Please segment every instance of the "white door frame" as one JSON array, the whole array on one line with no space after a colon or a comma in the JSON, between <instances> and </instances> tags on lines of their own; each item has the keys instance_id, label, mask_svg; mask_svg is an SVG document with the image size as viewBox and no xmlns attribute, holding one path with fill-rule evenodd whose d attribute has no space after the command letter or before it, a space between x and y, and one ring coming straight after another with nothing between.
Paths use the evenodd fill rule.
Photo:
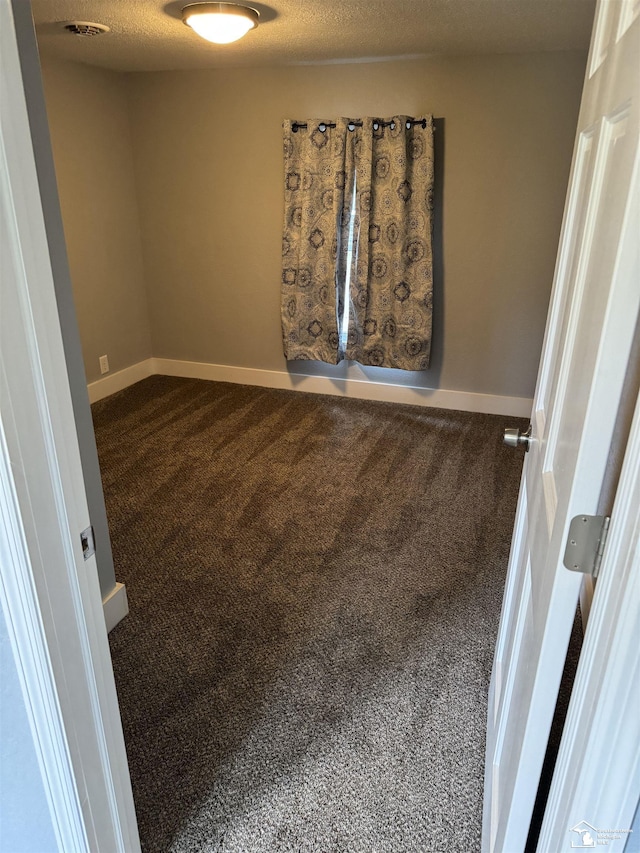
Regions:
<instances>
[{"instance_id":1,"label":"white door frame","mask_svg":"<svg viewBox=\"0 0 640 853\"><path fill-rule=\"evenodd\" d=\"M10 0L0 0L0 260L3 268L0 283L0 555L2 559L0 595L49 804L59 850L136 853L140 848L124 744L94 556L85 562L79 533L90 525L37 177Z\"/></svg>"}]
</instances>

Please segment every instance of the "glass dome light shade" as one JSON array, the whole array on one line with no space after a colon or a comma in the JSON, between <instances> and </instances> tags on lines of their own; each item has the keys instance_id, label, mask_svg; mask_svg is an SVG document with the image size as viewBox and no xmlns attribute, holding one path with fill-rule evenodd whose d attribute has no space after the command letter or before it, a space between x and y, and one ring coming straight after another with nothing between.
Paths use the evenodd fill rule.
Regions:
<instances>
[{"instance_id":1,"label":"glass dome light shade","mask_svg":"<svg viewBox=\"0 0 640 853\"><path fill-rule=\"evenodd\" d=\"M257 27L259 16L257 11L249 7L227 3L195 3L182 8L182 18L184 23L189 26L200 36L208 41L219 44L225 44L233 42L241 38L251 29Z\"/></svg>"}]
</instances>

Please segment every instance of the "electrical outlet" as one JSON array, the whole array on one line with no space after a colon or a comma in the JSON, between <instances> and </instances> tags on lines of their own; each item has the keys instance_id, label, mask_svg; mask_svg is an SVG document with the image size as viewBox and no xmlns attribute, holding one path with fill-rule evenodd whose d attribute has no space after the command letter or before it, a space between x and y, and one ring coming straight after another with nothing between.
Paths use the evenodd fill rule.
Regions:
<instances>
[{"instance_id":1,"label":"electrical outlet","mask_svg":"<svg viewBox=\"0 0 640 853\"><path fill-rule=\"evenodd\" d=\"M104 355L99 358L100 368L101 374L105 374L109 372L109 364L107 355Z\"/></svg>"}]
</instances>

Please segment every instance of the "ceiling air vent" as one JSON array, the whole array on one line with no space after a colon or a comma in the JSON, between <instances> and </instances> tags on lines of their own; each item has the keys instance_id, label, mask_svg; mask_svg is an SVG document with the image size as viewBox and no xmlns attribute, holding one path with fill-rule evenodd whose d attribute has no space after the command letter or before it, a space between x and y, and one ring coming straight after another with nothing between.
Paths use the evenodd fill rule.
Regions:
<instances>
[{"instance_id":1,"label":"ceiling air vent","mask_svg":"<svg viewBox=\"0 0 640 853\"><path fill-rule=\"evenodd\" d=\"M88 37L96 36L104 33L109 32L109 27L98 23L78 21L73 21L62 24L65 30L77 36Z\"/></svg>"}]
</instances>

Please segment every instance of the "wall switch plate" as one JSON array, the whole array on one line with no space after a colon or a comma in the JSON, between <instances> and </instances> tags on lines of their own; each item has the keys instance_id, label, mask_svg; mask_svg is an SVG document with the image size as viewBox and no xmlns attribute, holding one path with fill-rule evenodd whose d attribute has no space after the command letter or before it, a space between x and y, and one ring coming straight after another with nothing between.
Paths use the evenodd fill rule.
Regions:
<instances>
[{"instance_id":1,"label":"wall switch plate","mask_svg":"<svg viewBox=\"0 0 640 853\"><path fill-rule=\"evenodd\" d=\"M104 355L99 358L100 368L101 374L109 373L109 364L107 355Z\"/></svg>"}]
</instances>

